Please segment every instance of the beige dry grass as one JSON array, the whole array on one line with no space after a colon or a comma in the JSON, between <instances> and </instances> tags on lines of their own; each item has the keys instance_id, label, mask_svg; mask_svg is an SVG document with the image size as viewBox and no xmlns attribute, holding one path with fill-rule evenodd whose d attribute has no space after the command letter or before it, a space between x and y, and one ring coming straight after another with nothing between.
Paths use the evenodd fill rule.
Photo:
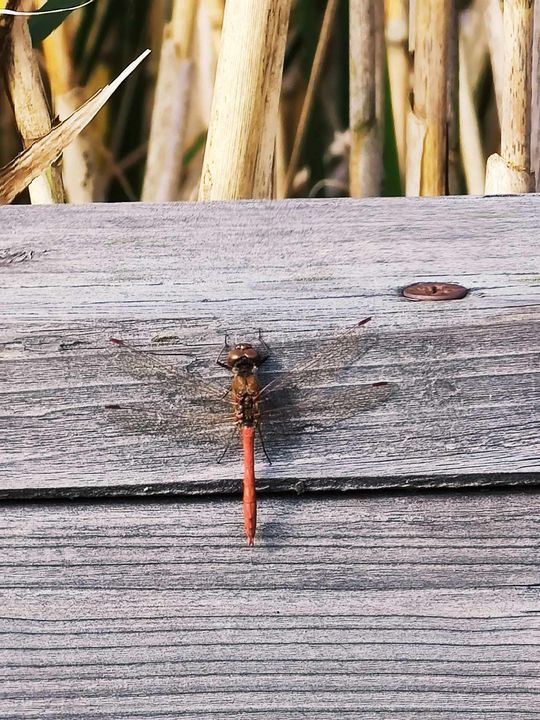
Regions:
<instances>
[{"instance_id":1,"label":"beige dry grass","mask_svg":"<svg viewBox=\"0 0 540 720\"><path fill-rule=\"evenodd\" d=\"M115 4L98 3L72 15L32 51L25 19L0 14L0 46L8 96L15 115L1 107L2 153L14 145L16 132L23 149L50 132L56 120L72 115L97 88L109 82L143 42L155 48L155 58L140 70L109 109L64 147L62 168L44 165L42 151L25 156L26 177L43 175L30 189L30 202L64 202L82 202L142 197L146 200L267 198L316 193L362 195L397 193L406 186L407 194L482 193L488 153L488 192L514 192L531 190L540 160L538 123L531 121L538 103L540 24L534 25L532 0L505 0L504 23L499 0L440 0L386 0L382 2L348 0L349 26L345 25L345 3L334 0L260 0L246 12L244 0L157 0L151 4L133 0L131 23ZM7 0L5 9L23 8L22 0ZM40 172L28 166L28 157L39 157ZM37 7L43 0L27 0ZM345 60L348 51L350 82Z\"/></svg>"}]
</instances>

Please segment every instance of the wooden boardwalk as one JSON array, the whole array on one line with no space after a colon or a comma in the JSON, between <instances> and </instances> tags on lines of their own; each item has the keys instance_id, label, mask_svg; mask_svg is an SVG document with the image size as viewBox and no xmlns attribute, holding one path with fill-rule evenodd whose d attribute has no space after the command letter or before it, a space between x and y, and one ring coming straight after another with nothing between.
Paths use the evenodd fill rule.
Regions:
<instances>
[{"instance_id":1,"label":"wooden boardwalk","mask_svg":"<svg viewBox=\"0 0 540 720\"><path fill-rule=\"evenodd\" d=\"M501 492L486 495L467 491L461 494L264 499L262 538L253 550L244 547L239 531L237 501L142 502L7 506L0 517L0 544L2 557L0 706L4 720L27 718L304 718L495 718L536 720L540 714L540 621L538 555L540 499L537 493Z\"/></svg>"},{"instance_id":2,"label":"wooden boardwalk","mask_svg":"<svg viewBox=\"0 0 540 720\"><path fill-rule=\"evenodd\" d=\"M0 320L0 493L3 503L0 519L0 717L4 720L59 718L350 718L536 720L540 715L540 564L538 560L540 495L539 368L540 198L526 197L214 204L0 208L0 285L3 311ZM263 329L277 372L300 359L295 340L313 345L365 316L372 316L368 353L338 380L347 384L388 381L396 390L386 402L341 422L339 407L327 404L327 429L277 446L271 467L259 458L260 517L256 548L245 548L237 490L242 471L233 451L229 463L215 465L215 451L180 442L168 432L117 421L107 406L136 402L145 407L164 397L156 378L135 377L121 366L107 338L113 334L148 348L175 352L172 361L220 382L213 364L225 331L241 334ZM423 280L461 283L470 290L464 300L412 303L400 297L403 286Z\"/></svg>"}]
</instances>

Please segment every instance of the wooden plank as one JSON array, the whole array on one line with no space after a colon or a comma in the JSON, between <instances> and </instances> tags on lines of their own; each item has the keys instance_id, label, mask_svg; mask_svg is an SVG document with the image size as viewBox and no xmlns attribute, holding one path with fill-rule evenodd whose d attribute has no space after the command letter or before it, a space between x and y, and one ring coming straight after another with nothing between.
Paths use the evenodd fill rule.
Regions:
<instances>
[{"instance_id":1,"label":"wooden plank","mask_svg":"<svg viewBox=\"0 0 540 720\"><path fill-rule=\"evenodd\" d=\"M22 208L1 208L0 265L3 311L0 321L0 452L1 496L11 498L168 492L201 493L237 490L240 476L237 453L230 452L230 462L215 465L221 446L203 449L195 443L180 443L160 426L154 432L119 421L106 404L165 402L154 380L136 378L117 367L108 337L113 334L148 347L174 350L179 366L192 361L203 376L223 380L213 364L226 330L248 338L260 327L272 349L274 370L289 367L302 358L297 341L315 342L370 314L378 338L360 364L337 377L337 385L390 380L398 387L394 396L380 407L357 413L340 424L341 404L327 403L328 431L278 439L271 467L261 457L257 465L260 487L271 490L463 485L536 482L539 476L538 396L539 338L538 328L540 198L528 197L265 202ZM471 290L464 300L449 302L409 302L400 297L400 287L420 280L458 281ZM151 341L163 337L175 338L173 346ZM181 408L178 419L194 416Z\"/></svg>"},{"instance_id":2,"label":"wooden plank","mask_svg":"<svg viewBox=\"0 0 540 720\"><path fill-rule=\"evenodd\" d=\"M218 500L67 504L6 504L0 516L0 715L4 720L138 718L321 718L352 717L408 719L532 720L540 716L539 491L511 492L295 498L266 498L261 509L260 538L252 550L244 545L238 502Z\"/></svg>"}]
</instances>

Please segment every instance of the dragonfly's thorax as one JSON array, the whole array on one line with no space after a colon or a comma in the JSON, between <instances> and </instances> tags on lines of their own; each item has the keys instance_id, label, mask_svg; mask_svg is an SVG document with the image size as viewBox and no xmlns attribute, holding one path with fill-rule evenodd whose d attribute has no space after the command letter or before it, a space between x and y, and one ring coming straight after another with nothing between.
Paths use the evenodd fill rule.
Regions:
<instances>
[{"instance_id":1,"label":"dragonfly's thorax","mask_svg":"<svg viewBox=\"0 0 540 720\"><path fill-rule=\"evenodd\" d=\"M256 373L256 368L251 360L247 360L241 359L236 361L234 365L231 369L233 374L241 376L245 378Z\"/></svg>"},{"instance_id":2,"label":"dragonfly's thorax","mask_svg":"<svg viewBox=\"0 0 540 720\"><path fill-rule=\"evenodd\" d=\"M235 374L231 386L231 391L236 421L241 425L250 427L257 425L259 418L259 404L258 400L260 389L258 381L254 373L252 372L246 375Z\"/></svg>"}]
</instances>

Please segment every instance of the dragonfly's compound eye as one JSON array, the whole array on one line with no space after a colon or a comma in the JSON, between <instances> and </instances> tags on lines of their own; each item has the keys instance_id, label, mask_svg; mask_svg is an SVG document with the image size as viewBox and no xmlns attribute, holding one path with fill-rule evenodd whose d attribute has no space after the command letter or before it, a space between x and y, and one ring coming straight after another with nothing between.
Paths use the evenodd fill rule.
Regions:
<instances>
[{"instance_id":1,"label":"dragonfly's compound eye","mask_svg":"<svg viewBox=\"0 0 540 720\"><path fill-rule=\"evenodd\" d=\"M251 346L245 346L242 352L242 357L246 358L248 360L255 362L258 358L259 356L257 350L256 350Z\"/></svg>"},{"instance_id":2,"label":"dragonfly's compound eye","mask_svg":"<svg viewBox=\"0 0 540 720\"><path fill-rule=\"evenodd\" d=\"M231 367L235 366L240 361L248 361L249 364L254 364L258 358L258 352L249 344L237 344L229 353L227 357L227 364Z\"/></svg>"}]
</instances>

